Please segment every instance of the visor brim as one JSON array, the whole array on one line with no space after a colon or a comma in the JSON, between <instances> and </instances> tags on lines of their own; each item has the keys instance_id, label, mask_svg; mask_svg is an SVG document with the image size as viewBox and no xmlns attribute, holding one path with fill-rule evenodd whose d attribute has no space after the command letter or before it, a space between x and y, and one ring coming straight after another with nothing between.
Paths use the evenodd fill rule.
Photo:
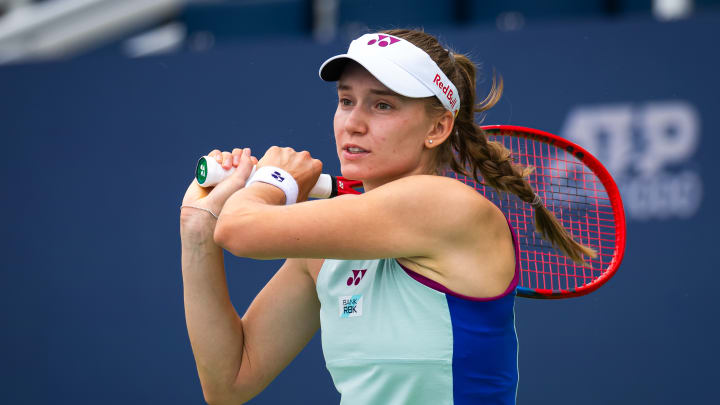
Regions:
<instances>
[{"instance_id":1,"label":"visor brim","mask_svg":"<svg viewBox=\"0 0 720 405\"><path fill-rule=\"evenodd\" d=\"M335 81L339 80L345 68L349 62L353 61L359 64L363 67L380 82L391 90L401 95L412 98L421 98L434 96L436 95L414 76L396 64L386 59L371 56L367 57L360 55L351 56L347 54L342 54L330 58L321 65L319 72L320 78L325 81Z\"/></svg>"}]
</instances>

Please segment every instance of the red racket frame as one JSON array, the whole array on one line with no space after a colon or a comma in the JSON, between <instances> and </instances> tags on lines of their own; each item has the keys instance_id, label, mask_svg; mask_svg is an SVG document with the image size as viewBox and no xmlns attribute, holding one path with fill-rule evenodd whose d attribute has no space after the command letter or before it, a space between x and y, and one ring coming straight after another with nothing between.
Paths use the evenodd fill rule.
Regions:
<instances>
[{"instance_id":1,"label":"red racket frame","mask_svg":"<svg viewBox=\"0 0 720 405\"><path fill-rule=\"evenodd\" d=\"M595 269L587 267L576 266L576 268L588 269L602 272L598 277L592 277L591 281L579 287L569 288L533 288L522 285L518 285L517 292L518 296L549 299L566 298L581 296L594 291L610 279L616 272L623 259L625 247L626 229L624 210L618 187L609 173L599 161L583 148L565 139L547 132L525 127L504 125L487 125L481 127L491 139L494 135L520 137L544 143L565 151L574 157L588 168L600 181L606 192L611 205L614 218L615 229L614 236L614 251L605 269ZM520 272L529 272L529 259L531 251L524 250L521 245L520 259ZM475 185L479 192L484 193L484 184ZM582 240L584 235L575 235ZM522 259L524 254L527 259ZM521 276L521 282L525 279Z\"/></svg>"}]
</instances>

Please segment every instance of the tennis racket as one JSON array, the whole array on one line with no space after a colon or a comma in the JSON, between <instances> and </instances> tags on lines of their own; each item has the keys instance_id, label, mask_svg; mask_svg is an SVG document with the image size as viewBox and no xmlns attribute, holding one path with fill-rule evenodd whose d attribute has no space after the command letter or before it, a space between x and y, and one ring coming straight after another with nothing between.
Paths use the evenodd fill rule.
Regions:
<instances>
[{"instance_id":1,"label":"tennis racket","mask_svg":"<svg viewBox=\"0 0 720 405\"><path fill-rule=\"evenodd\" d=\"M585 295L597 289L615 274L623 258L625 247L625 216L619 191L613 179L599 161L584 149L561 137L542 131L517 126L491 125L482 127L491 141L499 142L511 151L515 163L536 168L528 180L545 205L572 235L575 240L597 251L597 258L587 258L585 265L578 265L553 247L551 243L543 239L535 232L533 207L511 194L500 193L473 178L449 171L446 176L454 178L472 187L500 208L517 233L520 250L520 279L516 295L531 298L558 299ZM342 194L360 194L355 188L363 186L361 182L323 174L310 195L315 198L327 198ZM201 174L224 169L213 159L201 158L195 175L201 185L209 183L205 179L215 175Z\"/></svg>"},{"instance_id":2,"label":"tennis racket","mask_svg":"<svg viewBox=\"0 0 720 405\"><path fill-rule=\"evenodd\" d=\"M490 140L501 143L512 152L515 163L536 168L528 180L545 205L572 235L575 240L596 250L597 258L587 258L585 265L579 265L552 247L551 243L541 238L535 231L532 207L512 194L500 194L494 189L465 176L453 172L446 174L474 188L501 209L517 233L520 250L520 277L517 296L552 299L582 296L595 290L607 282L616 272L624 256L626 228L624 212L619 190L609 173L596 158L582 148L563 138L546 132L524 127L500 125L482 126Z\"/></svg>"}]
</instances>

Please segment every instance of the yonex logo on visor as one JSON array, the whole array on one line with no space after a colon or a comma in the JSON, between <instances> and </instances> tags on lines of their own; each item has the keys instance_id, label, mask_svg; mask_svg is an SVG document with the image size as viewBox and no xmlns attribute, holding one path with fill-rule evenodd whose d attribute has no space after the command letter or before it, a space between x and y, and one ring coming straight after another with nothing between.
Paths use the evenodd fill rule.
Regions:
<instances>
[{"instance_id":1,"label":"yonex logo on visor","mask_svg":"<svg viewBox=\"0 0 720 405\"><path fill-rule=\"evenodd\" d=\"M456 116L461 104L457 89L453 84L426 52L406 40L391 35L377 33L366 34L352 41L346 54L338 55L327 60L320 68L320 76L323 80L330 81L339 80L344 68L349 60L355 61L362 66L379 81L391 90L401 95L412 98L421 98L435 96L442 104L448 110Z\"/></svg>"},{"instance_id":2,"label":"yonex logo on visor","mask_svg":"<svg viewBox=\"0 0 720 405\"><path fill-rule=\"evenodd\" d=\"M377 45L381 47L385 47L393 44L400 41L400 39L386 35L382 35L378 34L378 38L368 41L367 45L372 45L377 43Z\"/></svg>"}]
</instances>

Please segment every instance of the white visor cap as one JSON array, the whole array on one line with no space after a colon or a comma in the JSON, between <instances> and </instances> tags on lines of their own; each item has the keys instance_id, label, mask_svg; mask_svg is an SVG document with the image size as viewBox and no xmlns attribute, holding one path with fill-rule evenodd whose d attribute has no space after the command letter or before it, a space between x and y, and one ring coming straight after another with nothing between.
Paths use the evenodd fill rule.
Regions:
<instances>
[{"instance_id":1,"label":"white visor cap","mask_svg":"<svg viewBox=\"0 0 720 405\"><path fill-rule=\"evenodd\" d=\"M459 95L456 88L429 55L419 48L404 39L389 35L388 34L366 34L352 41L346 54L338 55L330 58L323 63L319 71L320 78L326 81L338 81L348 61L352 60L360 64L384 85L394 92L407 97L418 98L435 96L447 110L452 112L455 117L460 107Z\"/></svg>"}]
</instances>

